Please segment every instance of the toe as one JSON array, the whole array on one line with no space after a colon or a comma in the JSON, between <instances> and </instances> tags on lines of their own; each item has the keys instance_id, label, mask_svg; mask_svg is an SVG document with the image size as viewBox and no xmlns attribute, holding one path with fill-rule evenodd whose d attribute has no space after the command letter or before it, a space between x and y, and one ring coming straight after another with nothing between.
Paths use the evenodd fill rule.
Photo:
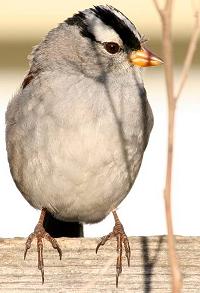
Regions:
<instances>
[{"instance_id":1,"label":"toe","mask_svg":"<svg viewBox=\"0 0 200 293\"><path fill-rule=\"evenodd\" d=\"M56 239L52 237L46 232L44 236L45 238L46 239L50 242L53 248L57 250L61 261L62 257L62 250L60 248L58 243Z\"/></svg>"}]
</instances>

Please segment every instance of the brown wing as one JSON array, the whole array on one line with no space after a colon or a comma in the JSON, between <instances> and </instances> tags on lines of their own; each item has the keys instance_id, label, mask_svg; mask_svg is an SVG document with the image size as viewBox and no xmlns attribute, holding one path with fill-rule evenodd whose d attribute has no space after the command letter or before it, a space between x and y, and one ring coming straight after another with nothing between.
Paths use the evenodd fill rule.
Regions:
<instances>
[{"instance_id":1,"label":"brown wing","mask_svg":"<svg viewBox=\"0 0 200 293\"><path fill-rule=\"evenodd\" d=\"M38 69L34 71L31 69L30 69L27 75L22 83L22 89L23 89L28 85L29 85L32 80L38 75L41 70L39 69Z\"/></svg>"}]
</instances>

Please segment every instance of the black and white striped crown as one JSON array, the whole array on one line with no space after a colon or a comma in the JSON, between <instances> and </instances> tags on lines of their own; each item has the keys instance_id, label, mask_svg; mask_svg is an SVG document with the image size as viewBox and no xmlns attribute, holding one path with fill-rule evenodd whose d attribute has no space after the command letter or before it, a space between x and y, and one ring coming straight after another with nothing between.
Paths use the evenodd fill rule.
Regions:
<instances>
[{"instance_id":1,"label":"black and white striped crown","mask_svg":"<svg viewBox=\"0 0 200 293\"><path fill-rule=\"evenodd\" d=\"M96 31L98 31L98 37L101 32L102 27L102 39L104 36L106 31L110 30L116 33L123 43L123 45L131 49L139 49L141 46L141 36L137 30L134 24L122 13L118 10L111 6L106 6L100 5L93 8L87 9L74 15L73 17L69 18L65 21L68 25L75 25L79 27L81 34L85 37L89 38L93 41L97 41L97 35Z\"/></svg>"}]
</instances>

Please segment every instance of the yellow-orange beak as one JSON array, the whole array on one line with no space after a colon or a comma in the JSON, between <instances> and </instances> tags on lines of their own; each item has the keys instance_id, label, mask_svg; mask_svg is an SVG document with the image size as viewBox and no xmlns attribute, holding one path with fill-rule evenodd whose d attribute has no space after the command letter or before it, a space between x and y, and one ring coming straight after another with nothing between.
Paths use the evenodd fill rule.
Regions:
<instances>
[{"instance_id":1,"label":"yellow-orange beak","mask_svg":"<svg viewBox=\"0 0 200 293\"><path fill-rule=\"evenodd\" d=\"M145 48L143 48L141 49L130 53L129 58L131 64L136 65L141 67L156 66L163 64L163 63L162 59L161 59L154 54L150 51Z\"/></svg>"}]
</instances>

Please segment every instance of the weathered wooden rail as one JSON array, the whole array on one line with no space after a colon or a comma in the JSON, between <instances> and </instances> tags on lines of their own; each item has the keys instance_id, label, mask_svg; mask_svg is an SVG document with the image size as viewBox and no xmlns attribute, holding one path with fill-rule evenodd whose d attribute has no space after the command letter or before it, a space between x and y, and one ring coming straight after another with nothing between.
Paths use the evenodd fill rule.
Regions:
<instances>
[{"instance_id":1,"label":"weathered wooden rail","mask_svg":"<svg viewBox=\"0 0 200 293\"><path fill-rule=\"evenodd\" d=\"M127 267L126 259L124 259L123 271L119 279L119 288L115 289L115 273L116 251L116 244L114 240L109 242L95 254L97 239L79 238L60 238L58 240L63 252L63 257L60 262L57 252L50 245L46 240L44 251L45 273L45 282L42 286L40 272L37 268L37 255L35 243L33 243L25 262L23 258L25 239L21 238L7 239L0 239L0 292L31 292L81 293L116 292L120 293L124 292L147 293L164 293L171 292L170 287L170 273L168 265L166 238L165 236L159 236L155 237L130 237L131 253L131 267ZM200 293L200 237L184 237L176 236L177 250L183 275L183 293Z\"/></svg>"}]
</instances>

